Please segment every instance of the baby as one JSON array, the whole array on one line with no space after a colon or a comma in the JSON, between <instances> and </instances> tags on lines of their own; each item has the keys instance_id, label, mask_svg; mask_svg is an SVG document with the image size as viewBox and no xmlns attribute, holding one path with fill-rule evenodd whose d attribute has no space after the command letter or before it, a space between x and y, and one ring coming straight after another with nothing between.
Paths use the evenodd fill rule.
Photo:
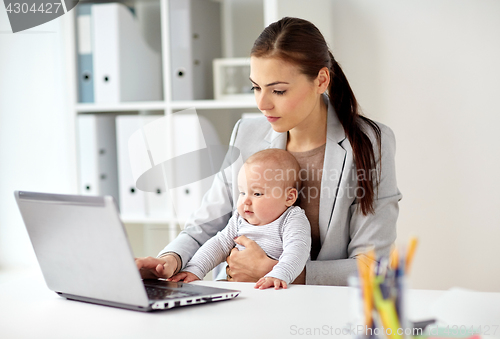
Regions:
<instances>
[{"instance_id":1,"label":"baby","mask_svg":"<svg viewBox=\"0 0 500 339\"><path fill-rule=\"evenodd\" d=\"M234 239L243 235L256 242L266 253L271 258L279 261L272 270L256 283L255 288L265 289L274 286L276 290L281 287L286 288L302 271L309 257L311 245L310 224L303 210L299 207L293 205L297 199L300 182L298 176L300 168L295 158L285 150L277 149L268 149L256 153L249 157L240 170L238 176L239 197L237 203L237 207L225 228L207 242L196 252L183 271L173 276L168 280L189 282L201 279L211 270L226 259L235 244L239 250L244 250L244 246L235 243Z\"/></svg>"}]
</instances>

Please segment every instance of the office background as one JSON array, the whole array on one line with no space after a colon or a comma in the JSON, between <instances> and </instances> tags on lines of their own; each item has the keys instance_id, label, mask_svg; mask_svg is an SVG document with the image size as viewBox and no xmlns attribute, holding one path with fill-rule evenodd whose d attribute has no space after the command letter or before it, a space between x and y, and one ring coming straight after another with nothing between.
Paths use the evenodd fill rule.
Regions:
<instances>
[{"instance_id":1,"label":"office background","mask_svg":"<svg viewBox=\"0 0 500 339\"><path fill-rule=\"evenodd\" d=\"M497 247L500 240L500 181L496 170L500 167L500 140L495 132L500 124L500 109L497 101L500 93L500 2L492 0L411 0L403 2L396 0L332 0L318 1L319 7L303 9L299 1L290 1L290 14L302 13L306 20L311 11L322 11L326 17L318 25L328 39L335 56L342 66L366 115L391 127L395 131L397 142L397 171L399 187L403 194L398 225L398 244L404 244L410 235L417 235L420 241L410 282L414 288L442 289L458 286L487 291L500 291L500 264L497 259ZM74 93L68 93L67 84L74 79L74 74L68 74L67 44L70 40L63 28L65 16L25 32L11 34L5 8L0 5L0 271L37 267L36 260L13 197L13 190L27 190L66 193L75 193L77 178L74 115L67 109L74 98ZM259 0L232 0L252 7Z\"/></svg>"}]
</instances>

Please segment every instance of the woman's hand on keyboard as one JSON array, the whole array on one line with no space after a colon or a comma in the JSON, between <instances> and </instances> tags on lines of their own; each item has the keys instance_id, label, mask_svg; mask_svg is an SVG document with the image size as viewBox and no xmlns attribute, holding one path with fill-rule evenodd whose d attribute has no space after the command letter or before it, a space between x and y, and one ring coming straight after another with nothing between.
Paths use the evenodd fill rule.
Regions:
<instances>
[{"instance_id":1,"label":"woman's hand on keyboard","mask_svg":"<svg viewBox=\"0 0 500 339\"><path fill-rule=\"evenodd\" d=\"M171 277L177 268L177 260L172 256L168 255L160 258L147 257L143 258L135 258L136 265L140 272L142 279L153 279L162 278L166 279Z\"/></svg>"},{"instance_id":2,"label":"woman's hand on keyboard","mask_svg":"<svg viewBox=\"0 0 500 339\"><path fill-rule=\"evenodd\" d=\"M166 280L175 282L182 281L188 283L194 281L199 280L201 279L194 274L190 272L186 272L184 271L178 273L172 277Z\"/></svg>"}]
</instances>

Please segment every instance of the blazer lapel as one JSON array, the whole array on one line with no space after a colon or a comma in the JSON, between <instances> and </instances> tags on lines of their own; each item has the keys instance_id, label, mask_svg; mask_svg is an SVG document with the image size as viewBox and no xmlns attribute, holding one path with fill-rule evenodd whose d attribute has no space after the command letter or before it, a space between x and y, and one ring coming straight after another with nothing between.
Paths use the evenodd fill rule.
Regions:
<instances>
[{"instance_id":1,"label":"blazer lapel","mask_svg":"<svg viewBox=\"0 0 500 339\"><path fill-rule=\"evenodd\" d=\"M321 196L319 210L319 220L320 240L322 245L327 233L332 215L334 210L339 188L339 184L341 180L344 170L346 155L346 150L339 144L346 138L344 130L333 107L328 100L327 134L327 138L321 186Z\"/></svg>"},{"instance_id":2,"label":"blazer lapel","mask_svg":"<svg viewBox=\"0 0 500 339\"><path fill-rule=\"evenodd\" d=\"M269 144L264 148L271 148L286 149L288 133L286 132L280 133L276 132L271 128L268 134L265 139L265 141Z\"/></svg>"}]
</instances>

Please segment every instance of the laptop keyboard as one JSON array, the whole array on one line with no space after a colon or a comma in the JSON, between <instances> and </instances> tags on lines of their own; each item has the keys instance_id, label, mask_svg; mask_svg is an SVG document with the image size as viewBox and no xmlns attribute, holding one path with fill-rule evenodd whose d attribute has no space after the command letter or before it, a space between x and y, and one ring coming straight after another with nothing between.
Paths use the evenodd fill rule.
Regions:
<instances>
[{"instance_id":1,"label":"laptop keyboard","mask_svg":"<svg viewBox=\"0 0 500 339\"><path fill-rule=\"evenodd\" d=\"M161 288L146 286L146 291L149 299L155 300L170 299L190 296L195 294L183 292L177 290L173 290Z\"/></svg>"}]
</instances>

